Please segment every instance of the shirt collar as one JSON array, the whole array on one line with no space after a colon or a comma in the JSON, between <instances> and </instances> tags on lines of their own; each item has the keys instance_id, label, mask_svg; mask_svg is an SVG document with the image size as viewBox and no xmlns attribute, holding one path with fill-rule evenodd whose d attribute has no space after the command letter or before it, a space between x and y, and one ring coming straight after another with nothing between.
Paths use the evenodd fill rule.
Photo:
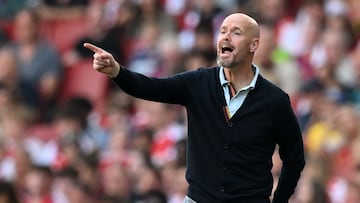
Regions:
<instances>
[{"instance_id":1,"label":"shirt collar","mask_svg":"<svg viewBox=\"0 0 360 203\"><path fill-rule=\"evenodd\" d=\"M250 83L246 86L241 89L241 90L254 89L255 87L256 82L259 75L259 68L254 64L252 64L252 68L254 72L254 76ZM228 84L229 82L230 81L226 80L224 73L224 67L221 66L220 68L219 75L221 85L224 86Z\"/></svg>"}]
</instances>

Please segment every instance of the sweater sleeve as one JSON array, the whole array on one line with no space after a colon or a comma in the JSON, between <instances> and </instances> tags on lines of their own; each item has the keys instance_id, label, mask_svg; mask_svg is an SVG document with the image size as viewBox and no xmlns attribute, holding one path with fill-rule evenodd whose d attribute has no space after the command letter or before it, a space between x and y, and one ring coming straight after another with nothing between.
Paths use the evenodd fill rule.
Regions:
<instances>
[{"instance_id":1,"label":"sweater sleeve","mask_svg":"<svg viewBox=\"0 0 360 203\"><path fill-rule=\"evenodd\" d=\"M287 203L289 198L293 193L305 164L304 149L303 145L302 134L295 115L291 107L290 101L288 96L285 97L287 98L278 103L280 109L277 115L281 116L277 122L281 124L278 126L277 142L279 146L279 154L283 164L282 165L281 173L279 179L278 185L276 189L274 194L273 203Z\"/></svg>"},{"instance_id":2,"label":"sweater sleeve","mask_svg":"<svg viewBox=\"0 0 360 203\"><path fill-rule=\"evenodd\" d=\"M117 77L112 79L115 84L124 91L130 95L138 98L153 101L166 103L175 104L185 105L185 101L187 97L187 86L184 80L192 74L190 72L178 74L173 76L161 78L152 77L148 77L142 74L133 72L123 67L121 67L120 71Z\"/></svg>"}]
</instances>

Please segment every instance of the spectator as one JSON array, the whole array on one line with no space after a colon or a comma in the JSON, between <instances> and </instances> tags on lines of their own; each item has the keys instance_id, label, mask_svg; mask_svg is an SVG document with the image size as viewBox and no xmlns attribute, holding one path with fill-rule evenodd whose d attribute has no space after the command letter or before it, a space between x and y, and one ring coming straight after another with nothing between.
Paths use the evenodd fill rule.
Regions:
<instances>
[{"instance_id":1,"label":"spectator","mask_svg":"<svg viewBox=\"0 0 360 203\"><path fill-rule=\"evenodd\" d=\"M210 66L215 63L214 62L213 59L215 54L214 52L199 50L194 49L190 51L189 54L185 54L184 59L184 69L187 70L194 70L198 67L205 67Z\"/></svg>"},{"instance_id":2,"label":"spectator","mask_svg":"<svg viewBox=\"0 0 360 203\"><path fill-rule=\"evenodd\" d=\"M254 7L259 9L257 12L259 16L259 22L263 22L266 21L274 26L276 26L283 18L285 14L285 11L286 1L282 0L262 0L260 1L256 1L257 5Z\"/></svg>"},{"instance_id":3,"label":"spectator","mask_svg":"<svg viewBox=\"0 0 360 203\"><path fill-rule=\"evenodd\" d=\"M75 169L78 171L78 179L88 187L92 191L93 195L98 196L101 194L100 179L100 175L98 172L99 167L99 163L97 154L91 155L84 155L80 154L78 157L78 161L74 164Z\"/></svg>"},{"instance_id":4,"label":"spectator","mask_svg":"<svg viewBox=\"0 0 360 203\"><path fill-rule=\"evenodd\" d=\"M37 97L34 97L37 93L36 89L20 80L19 77L19 69L14 52L11 49L7 48L4 48L0 49L0 64L2 64L2 68L0 70L0 82L3 86L7 86L4 88L8 88L18 93L21 98L22 102L23 102L30 107L35 108L33 109L37 108L40 103Z\"/></svg>"},{"instance_id":5,"label":"spectator","mask_svg":"<svg viewBox=\"0 0 360 203\"><path fill-rule=\"evenodd\" d=\"M294 18L286 19L276 26L274 30L277 30L276 41L278 47L281 54L275 58L280 58L284 53L286 57L287 56L291 57L295 60L297 59L300 66L301 79L306 80L313 77L313 72L314 66L311 62L311 54L317 49L317 45L321 36L321 32L323 28L323 22L325 18L323 8L323 0L306 0L299 9ZM300 43L291 43L296 41Z\"/></svg>"},{"instance_id":6,"label":"spectator","mask_svg":"<svg viewBox=\"0 0 360 203\"><path fill-rule=\"evenodd\" d=\"M110 28L105 24L104 17L104 9L102 4L98 3L93 3L88 6L86 12L87 34L75 42L73 48L68 52L64 54L63 59L66 66L71 66L75 64L80 60L85 59L89 59L93 56L91 52L83 48L82 44L85 42L90 41L95 44L97 44L106 47L113 53L116 58L122 59L122 51L120 48L121 42L120 44L121 35L116 35L121 33L116 33L112 34L109 30Z\"/></svg>"},{"instance_id":7,"label":"spectator","mask_svg":"<svg viewBox=\"0 0 360 203\"><path fill-rule=\"evenodd\" d=\"M308 80L310 81L303 82L302 86L299 91L297 96L296 107L296 111L300 126L303 132L307 132L308 128L309 125L320 120L324 119L323 117L319 118L322 110L321 106L324 99L323 96L324 95L323 91L323 85L317 80Z\"/></svg>"},{"instance_id":8,"label":"spectator","mask_svg":"<svg viewBox=\"0 0 360 203\"><path fill-rule=\"evenodd\" d=\"M172 19L173 18L168 18L165 13L162 6L161 1L155 0L145 0L138 2L137 7L138 5L138 10L135 25L140 31L144 25L147 24L151 25L151 24L155 25L156 24L157 25L157 29L159 29L159 33L168 32L166 33L171 33L175 31L174 23Z\"/></svg>"},{"instance_id":9,"label":"spectator","mask_svg":"<svg viewBox=\"0 0 360 203\"><path fill-rule=\"evenodd\" d=\"M359 118L355 111L353 107L349 106L341 106L335 113L335 118L337 121L336 123L338 128L342 134L344 140L339 149L332 154L329 158L330 164L331 169L329 179L328 193L332 201L336 201L339 196L344 198L347 196L347 192L352 193L351 190L352 186L356 182L357 172L357 158L352 153L352 148L356 142L359 138L359 128L358 124ZM334 191L340 186L342 185L346 188L343 192L339 191Z\"/></svg>"},{"instance_id":10,"label":"spectator","mask_svg":"<svg viewBox=\"0 0 360 203\"><path fill-rule=\"evenodd\" d=\"M329 201L327 197L326 190L321 184L312 179L308 177L303 177L299 183L299 186L295 192L293 198L288 202L293 203L325 203Z\"/></svg>"},{"instance_id":11,"label":"spectator","mask_svg":"<svg viewBox=\"0 0 360 203\"><path fill-rule=\"evenodd\" d=\"M129 56L129 68L137 72L142 73L146 75L153 76L162 74L161 65L161 59L159 51L156 47L158 41L160 37L160 28L158 23L149 23L147 24L145 23L140 26L139 33L135 38L136 42L134 45L132 53Z\"/></svg>"},{"instance_id":12,"label":"spectator","mask_svg":"<svg viewBox=\"0 0 360 203\"><path fill-rule=\"evenodd\" d=\"M132 191L131 190L132 186L128 175L126 170L120 164L116 163L112 164L111 164L103 169L102 174L103 180L102 178L102 183L104 190L104 194L102 195L103 199L111 199L116 202L119 203L123 203L130 202L130 195Z\"/></svg>"},{"instance_id":13,"label":"spectator","mask_svg":"<svg viewBox=\"0 0 360 203\"><path fill-rule=\"evenodd\" d=\"M33 97L39 100L40 104L39 106L44 119L46 120L50 118L53 109L56 102L57 95L61 79L62 69L59 56L56 50L48 43L42 40L40 33L40 17L32 10L27 10L29 9L18 12L15 18L15 33L16 39L12 46L14 49L17 61L19 65L19 80L24 83L24 85L34 88L37 92Z\"/></svg>"},{"instance_id":14,"label":"spectator","mask_svg":"<svg viewBox=\"0 0 360 203\"><path fill-rule=\"evenodd\" d=\"M81 203L85 202L90 203L94 203L98 202L98 200L89 186L77 179L73 179L72 181L71 179L71 184L69 185L68 196L69 203Z\"/></svg>"},{"instance_id":15,"label":"spectator","mask_svg":"<svg viewBox=\"0 0 360 203\"><path fill-rule=\"evenodd\" d=\"M75 139L74 135L70 134L67 134L59 139L58 148L58 152L54 160L54 163L52 164L52 168L57 171L60 170L65 169L69 167L74 167L76 164L78 160L81 153L81 149L78 143Z\"/></svg>"},{"instance_id":16,"label":"spectator","mask_svg":"<svg viewBox=\"0 0 360 203\"><path fill-rule=\"evenodd\" d=\"M152 142L151 151L150 153L152 162L157 166L161 166L167 162L175 160L177 156L176 145L177 142L185 137L186 133L184 127L177 121L178 110L176 107L165 104L151 102L148 107L149 113L151 117L150 120L151 121L150 125L154 132Z\"/></svg>"},{"instance_id":17,"label":"spectator","mask_svg":"<svg viewBox=\"0 0 360 203\"><path fill-rule=\"evenodd\" d=\"M22 197L22 202L27 203L54 203L54 199L52 196L52 182L53 176L51 170L46 167L34 166L26 173L25 178L25 194L23 198Z\"/></svg>"},{"instance_id":18,"label":"spectator","mask_svg":"<svg viewBox=\"0 0 360 203\"><path fill-rule=\"evenodd\" d=\"M202 0L200 1L196 1L190 2L190 6L188 10L187 9L183 15L183 25L180 26L179 37L179 44L183 51L188 51L193 49L197 49L199 46L202 47L206 46L208 49L210 46L212 51L214 48L217 30L216 29L220 24L224 17L224 11L216 4L214 0ZM197 42L198 38L201 41Z\"/></svg>"},{"instance_id":19,"label":"spectator","mask_svg":"<svg viewBox=\"0 0 360 203\"><path fill-rule=\"evenodd\" d=\"M14 151L21 149L26 150L29 154L32 161L37 161L41 159L42 154L37 151L38 147L35 143L37 139L29 135L29 129L36 120L36 114L30 109L25 106L21 105L17 105L7 109L6 111L2 112L1 117L0 123L2 130L2 135L3 141L5 145L5 149L10 156Z\"/></svg>"},{"instance_id":20,"label":"spectator","mask_svg":"<svg viewBox=\"0 0 360 203\"><path fill-rule=\"evenodd\" d=\"M54 124L56 127L58 135L66 142L65 140L71 140L70 143L74 142L73 143L80 147L80 152L87 154L97 153L101 148L105 146L106 142L106 135L104 130L99 126L95 126L90 119L90 114L92 110L92 105L86 98L80 97L72 97L59 106L58 107L55 117Z\"/></svg>"},{"instance_id":21,"label":"spectator","mask_svg":"<svg viewBox=\"0 0 360 203\"><path fill-rule=\"evenodd\" d=\"M337 108L339 108L339 105L330 100L324 98L317 102L321 102L321 105L318 105L316 110L318 114L318 120L313 121L305 132L305 141L307 149L307 153L313 156L322 156L325 154L331 154L335 151L339 149L343 142L344 138L341 134L338 128L336 128L335 121L335 117L331 115L333 115Z\"/></svg>"},{"instance_id":22,"label":"spectator","mask_svg":"<svg viewBox=\"0 0 360 203\"><path fill-rule=\"evenodd\" d=\"M141 169L141 173L134 179L134 184L133 189L134 189L132 197L131 196L131 201L135 202L140 201L141 201L148 198L149 193L159 193L163 195L163 193L161 190L161 177L159 171L154 167L150 166L146 166Z\"/></svg>"},{"instance_id":23,"label":"spectator","mask_svg":"<svg viewBox=\"0 0 360 203\"><path fill-rule=\"evenodd\" d=\"M78 179L78 171L71 167L66 167L66 168L59 170L54 170L54 177L53 186L54 190L53 192L55 203L69 203L68 196L71 185L74 180Z\"/></svg>"},{"instance_id":24,"label":"spectator","mask_svg":"<svg viewBox=\"0 0 360 203\"><path fill-rule=\"evenodd\" d=\"M255 53L254 59L255 63L261 67L261 71L264 77L281 87L291 96L295 95L298 92L301 81L300 73L299 68L295 60L291 58L287 60L280 61L275 59L274 54L276 52L277 46L276 41L273 40L276 38L275 28L268 24L260 25L260 42L258 50Z\"/></svg>"},{"instance_id":25,"label":"spectator","mask_svg":"<svg viewBox=\"0 0 360 203\"><path fill-rule=\"evenodd\" d=\"M131 150L130 145L129 139L130 137L128 132L125 128L119 127L121 128L114 129L113 128L109 135L110 136L108 145L101 155L101 160L106 163L111 162L109 163L115 162L120 163L124 165L127 165L129 161L128 158L129 150Z\"/></svg>"},{"instance_id":26,"label":"spectator","mask_svg":"<svg viewBox=\"0 0 360 203\"><path fill-rule=\"evenodd\" d=\"M174 35L170 35L168 36L163 36L159 41L159 46L158 46L160 54L162 57L161 61L161 65L162 75L168 75L179 72L179 71L183 70L183 59L181 51L179 46L178 41Z\"/></svg>"},{"instance_id":27,"label":"spectator","mask_svg":"<svg viewBox=\"0 0 360 203\"><path fill-rule=\"evenodd\" d=\"M212 25L206 25L200 24L195 28L194 37L194 43L192 49L197 50L199 50L205 52L209 52L216 53L215 48L215 43L213 39L214 39L215 32L213 30Z\"/></svg>"},{"instance_id":28,"label":"spectator","mask_svg":"<svg viewBox=\"0 0 360 203\"><path fill-rule=\"evenodd\" d=\"M330 30L325 30L323 34L323 51L324 56L323 60L315 69L315 76L324 87L324 92L326 96L334 101L339 102L345 102L350 100L349 95L349 87L354 86L355 78L354 68L348 56L348 50L346 47L346 42L342 39L345 37L344 33L340 31Z\"/></svg>"},{"instance_id":29,"label":"spectator","mask_svg":"<svg viewBox=\"0 0 360 203\"><path fill-rule=\"evenodd\" d=\"M103 125L109 132L113 129L125 127L123 128L129 128L130 121L133 111L133 98L121 91L115 90L108 95L105 111L104 114L104 120Z\"/></svg>"}]
</instances>

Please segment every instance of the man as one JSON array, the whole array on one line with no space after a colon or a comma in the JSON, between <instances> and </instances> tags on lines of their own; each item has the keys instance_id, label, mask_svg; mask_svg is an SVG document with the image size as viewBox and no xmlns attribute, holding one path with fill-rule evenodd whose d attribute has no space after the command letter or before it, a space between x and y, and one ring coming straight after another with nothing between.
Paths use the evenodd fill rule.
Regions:
<instances>
[{"instance_id":1,"label":"man","mask_svg":"<svg viewBox=\"0 0 360 203\"><path fill-rule=\"evenodd\" d=\"M221 25L217 43L217 60L219 67L209 68L201 68L195 71L186 72L165 78L150 78L130 71L120 66L114 59L111 54L91 44L83 44L94 52L93 69L110 76L116 84L130 95L144 99L182 105L187 108L188 124L187 169L186 178L189 184L188 192L184 202L191 202L210 203L214 202L255 203L268 203L272 191L273 181L271 172L272 164L272 155L277 143L279 147L279 152L283 163L282 172L274 195L273 202L287 202L295 188L301 172L305 164L302 138L299 126L292 110L288 95L261 76L258 69L252 62L254 54L259 44L259 29L255 20L245 14L237 13L227 16Z\"/></svg>"},{"instance_id":2,"label":"man","mask_svg":"<svg viewBox=\"0 0 360 203\"><path fill-rule=\"evenodd\" d=\"M31 9L25 9L18 12L14 18L15 40L11 45L15 53L16 61L19 66L18 70L19 78L19 82L28 89L34 89L36 93L34 95L34 91L21 91L27 95L24 95L25 98L37 102L38 109L42 115L42 119L47 120L51 118L58 94L62 76L62 67L59 54L54 47L42 38L41 33L41 19L35 11Z\"/></svg>"}]
</instances>

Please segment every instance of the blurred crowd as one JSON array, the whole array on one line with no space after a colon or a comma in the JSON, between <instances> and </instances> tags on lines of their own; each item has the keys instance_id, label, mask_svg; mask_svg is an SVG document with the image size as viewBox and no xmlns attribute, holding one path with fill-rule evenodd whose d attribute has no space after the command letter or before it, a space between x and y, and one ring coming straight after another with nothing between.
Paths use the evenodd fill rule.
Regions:
<instances>
[{"instance_id":1,"label":"blurred crowd","mask_svg":"<svg viewBox=\"0 0 360 203\"><path fill-rule=\"evenodd\" d=\"M289 94L303 133L307 164L290 203L360 203L360 12L360 1L356 0L19 0L0 0L0 203L84 203L182 203L188 186L185 179L186 163L187 119L183 107L140 100L127 95L115 86L107 77L95 72L91 67L92 53L81 46L85 42L90 42L112 53L121 64L132 70L150 76L163 77L184 71L216 65L216 52L214 44L219 26L225 16L233 12L244 12L254 17L260 25L260 46L255 55L255 63L264 77L278 85ZM273 156L274 188L280 173L281 162L277 152Z\"/></svg>"}]
</instances>

